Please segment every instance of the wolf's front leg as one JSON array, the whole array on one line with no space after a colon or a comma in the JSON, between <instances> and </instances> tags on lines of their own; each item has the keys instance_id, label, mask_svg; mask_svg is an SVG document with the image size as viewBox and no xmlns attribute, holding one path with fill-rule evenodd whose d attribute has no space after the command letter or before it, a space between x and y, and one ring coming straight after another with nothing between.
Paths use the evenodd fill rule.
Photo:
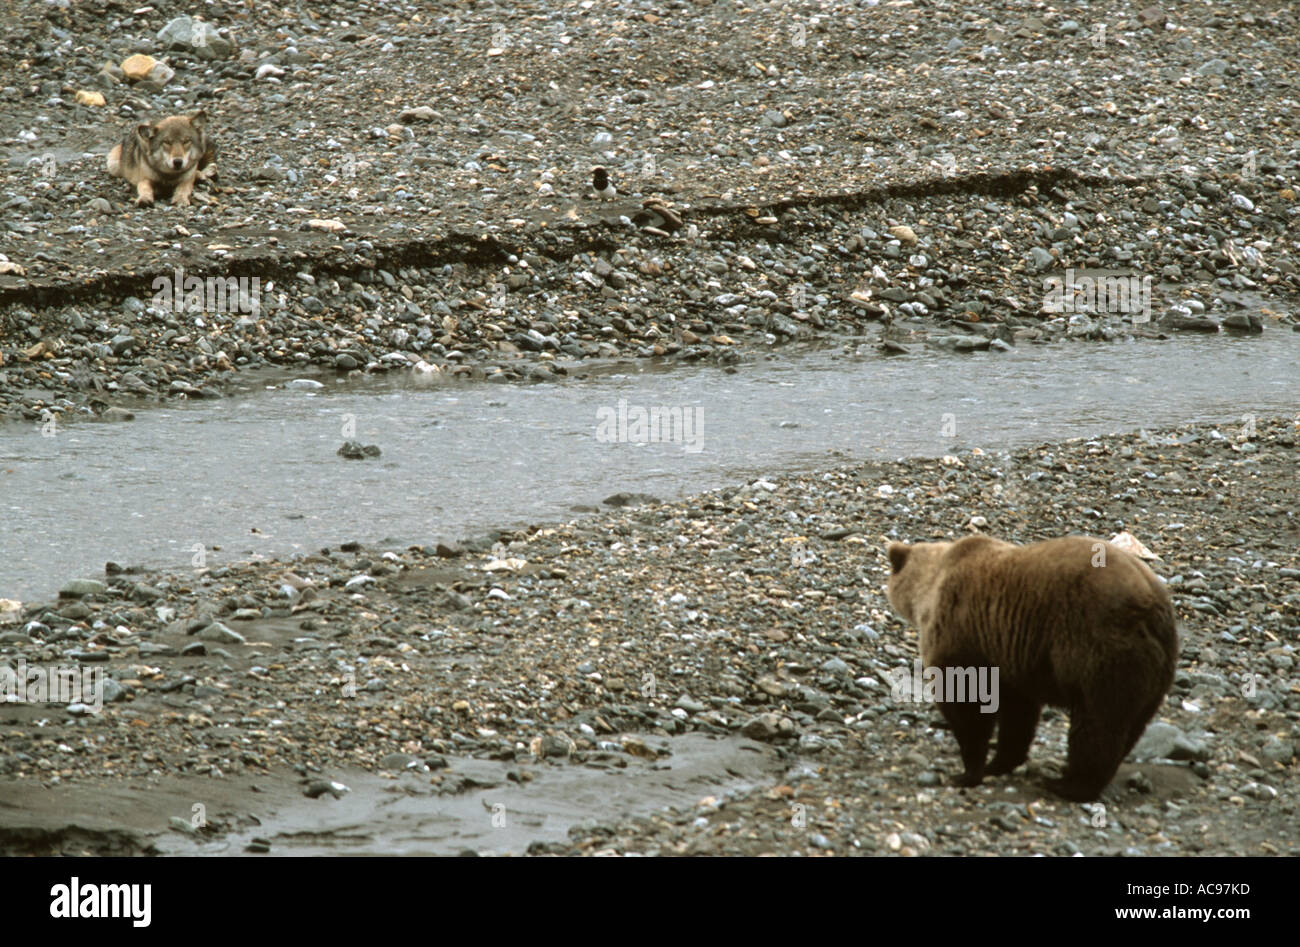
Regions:
<instances>
[{"instance_id":1,"label":"wolf's front leg","mask_svg":"<svg viewBox=\"0 0 1300 947\"><path fill-rule=\"evenodd\" d=\"M190 199L194 184L196 175L192 173L182 178L180 182L175 187L172 204L178 206L187 206L191 203Z\"/></svg>"}]
</instances>

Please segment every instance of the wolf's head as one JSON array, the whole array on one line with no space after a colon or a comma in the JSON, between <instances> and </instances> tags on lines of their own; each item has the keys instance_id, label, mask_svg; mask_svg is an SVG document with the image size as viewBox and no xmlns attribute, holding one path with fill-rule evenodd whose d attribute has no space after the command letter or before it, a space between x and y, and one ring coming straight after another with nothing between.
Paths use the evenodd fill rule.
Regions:
<instances>
[{"instance_id":1,"label":"wolf's head","mask_svg":"<svg viewBox=\"0 0 1300 947\"><path fill-rule=\"evenodd\" d=\"M175 116L164 119L155 124L142 124L137 127L136 134L142 144L149 163L155 170L172 175L179 175L195 169L203 155L206 147L203 131L206 125L206 114L201 110L189 116Z\"/></svg>"}]
</instances>

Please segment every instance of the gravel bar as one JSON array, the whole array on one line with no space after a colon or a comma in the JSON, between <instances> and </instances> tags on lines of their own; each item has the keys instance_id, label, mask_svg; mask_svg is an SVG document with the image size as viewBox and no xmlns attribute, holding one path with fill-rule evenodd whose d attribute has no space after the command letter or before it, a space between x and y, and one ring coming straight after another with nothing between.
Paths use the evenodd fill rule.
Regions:
<instances>
[{"instance_id":1,"label":"gravel bar","mask_svg":"<svg viewBox=\"0 0 1300 947\"><path fill-rule=\"evenodd\" d=\"M424 381L549 379L587 360L639 359L740 361L790 340L868 336L893 355L923 344L961 350L1076 339L1295 329L1298 270L1297 15L1290 3L1185 4L969 2L522 2L507 5L324 1L297 9L219 2L154 4L19 2L0 27L7 69L0 80L0 419L125 420L134 405L223 394L235 377L258 370L413 374ZM218 146L217 181L197 188L194 206L135 208L128 187L105 174L103 154L137 121L204 108ZM1142 307L1071 294L1064 310L1044 280L1123 275L1150 287ZM234 282L198 300L177 299L170 286L192 280ZM591 194L592 167L607 166L619 193L610 201Z\"/></svg>"},{"instance_id":2,"label":"gravel bar","mask_svg":"<svg viewBox=\"0 0 1300 947\"><path fill-rule=\"evenodd\" d=\"M444 771L448 754L514 762L521 772L552 766L616 767L631 757L672 760L669 737L688 733L740 735L778 749L788 769L780 781L643 819L597 810L562 843L534 844L530 853L1298 855L1295 754L1300 743L1300 538L1293 498L1300 416L1074 440L1006 453L967 450L941 458L855 464L797 476L771 476L665 505L643 497L596 517L396 551L345 543L290 562L211 562L186 573L146 573L109 563L104 575L67 582L57 601L10 608L0 629L0 656L9 664L85 663L109 674L102 712L35 704L0 704L0 777L11 792L188 780L194 790L280 774L330 804L329 784L341 771L415 772L445 793L467 789ZM1098 806L1064 803L1041 786L1065 760L1066 718L1048 709L1026 767L969 791L956 788L957 748L932 706L893 700L887 674L913 665L915 637L884 600L886 541L953 538L978 528L1021 543L1074 532L1106 536L1127 529L1160 558L1151 564L1173 590L1183 642L1174 689ZM235 816L213 810L207 831L219 835ZM26 836L0 831L10 851Z\"/></svg>"}]
</instances>

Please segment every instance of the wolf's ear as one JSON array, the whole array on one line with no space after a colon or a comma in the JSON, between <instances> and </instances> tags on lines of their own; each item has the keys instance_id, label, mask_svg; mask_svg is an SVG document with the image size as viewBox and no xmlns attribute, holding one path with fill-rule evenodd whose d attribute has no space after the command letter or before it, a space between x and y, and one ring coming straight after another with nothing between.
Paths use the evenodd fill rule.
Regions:
<instances>
[{"instance_id":1,"label":"wolf's ear","mask_svg":"<svg viewBox=\"0 0 1300 947\"><path fill-rule=\"evenodd\" d=\"M896 574L902 570L909 556L911 549L907 544L894 542L889 544L887 551L890 562L892 573Z\"/></svg>"},{"instance_id":2,"label":"wolf's ear","mask_svg":"<svg viewBox=\"0 0 1300 947\"><path fill-rule=\"evenodd\" d=\"M207 121L207 117L204 110L199 110L189 117L189 121L193 128L200 130L204 128Z\"/></svg>"},{"instance_id":3,"label":"wolf's ear","mask_svg":"<svg viewBox=\"0 0 1300 947\"><path fill-rule=\"evenodd\" d=\"M147 142L151 141L155 134L156 130L154 126L146 123L142 123L136 126L136 133L138 137Z\"/></svg>"}]
</instances>

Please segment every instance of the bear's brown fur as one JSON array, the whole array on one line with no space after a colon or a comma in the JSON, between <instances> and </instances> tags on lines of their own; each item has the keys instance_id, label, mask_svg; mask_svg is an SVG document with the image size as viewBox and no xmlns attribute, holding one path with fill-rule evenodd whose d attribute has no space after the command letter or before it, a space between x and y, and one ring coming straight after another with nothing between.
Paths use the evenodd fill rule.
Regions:
<instances>
[{"instance_id":1,"label":"bear's brown fur","mask_svg":"<svg viewBox=\"0 0 1300 947\"><path fill-rule=\"evenodd\" d=\"M919 630L921 660L928 667L998 667L1000 692L997 713L981 713L977 703L939 702L940 709L957 738L966 770L958 784L976 786L985 774L1009 773L1027 758L1043 704L1065 708L1070 716L1068 759L1063 778L1048 784L1058 795L1081 801L1097 799L1143 732L1172 685L1179 646L1174 612L1168 590L1140 559L1100 539L1074 536L1020 546L979 535L951 542L888 545L891 572L887 595L894 609ZM997 750L989 767L984 764L995 718L998 726Z\"/></svg>"}]
</instances>

